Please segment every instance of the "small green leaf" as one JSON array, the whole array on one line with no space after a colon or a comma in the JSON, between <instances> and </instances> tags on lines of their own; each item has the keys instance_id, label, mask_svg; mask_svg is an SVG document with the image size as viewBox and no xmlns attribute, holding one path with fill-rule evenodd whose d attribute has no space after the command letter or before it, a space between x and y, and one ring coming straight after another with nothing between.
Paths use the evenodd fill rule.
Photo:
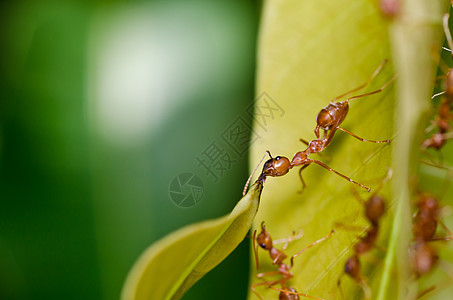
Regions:
<instances>
[{"instance_id":1,"label":"small green leaf","mask_svg":"<svg viewBox=\"0 0 453 300\"><path fill-rule=\"evenodd\" d=\"M178 230L150 246L139 258L128 275L122 293L122 300L155 299L180 299L191 286L228 256L238 245L243 239L249 230L258 209L263 184L255 183L246 196L241 199L229 215L216 219L193 224Z\"/></svg>"}]
</instances>

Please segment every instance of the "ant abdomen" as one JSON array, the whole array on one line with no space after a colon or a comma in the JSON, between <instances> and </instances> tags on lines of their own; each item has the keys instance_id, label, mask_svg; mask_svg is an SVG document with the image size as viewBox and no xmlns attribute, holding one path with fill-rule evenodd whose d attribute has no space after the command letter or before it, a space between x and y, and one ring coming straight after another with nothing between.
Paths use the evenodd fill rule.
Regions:
<instances>
[{"instance_id":1,"label":"ant abdomen","mask_svg":"<svg viewBox=\"0 0 453 300\"><path fill-rule=\"evenodd\" d=\"M325 107L318 113L317 118L317 125L315 129L315 133L318 138L320 138L319 129L326 131L330 130L333 126L337 126L342 123L347 114L349 107L348 103L346 101L340 102L332 103Z\"/></svg>"},{"instance_id":2,"label":"ant abdomen","mask_svg":"<svg viewBox=\"0 0 453 300\"><path fill-rule=\"evenodd\" d=\"M423 275L429 272L437 262L439 258L436 253L434 249L425 242L422 242L415 244L414 249L415 250L413 262L414 264L414 270L418 277L419 276Z\"/></svg>"}]
</instances>

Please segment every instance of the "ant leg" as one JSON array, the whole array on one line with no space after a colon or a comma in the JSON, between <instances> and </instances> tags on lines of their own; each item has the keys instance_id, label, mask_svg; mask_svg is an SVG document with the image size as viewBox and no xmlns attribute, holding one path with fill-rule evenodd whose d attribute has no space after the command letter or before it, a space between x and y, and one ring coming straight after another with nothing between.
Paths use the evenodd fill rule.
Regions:
<instances>
[{"instance_id":1,"label":"ant leg","mask_svg":"<svg viewBox=\"0 0 453 300\"><path fill-rule=\"evenodd\" d=\"M255 284L253 285L251 285L250 288L255 295L261 300L264 300L264 298L257 292L255 288Z\"/></svg>"},{"instance_id":2,"label":"ant leg","mask_svg":"<svg viewBox=\"0 0 453 300\"><path fill-rule=\"evenodd\" d=\"M427 157L432 165L433 166L438 166L442 165L440 163L435 161L435 159L426 149L425 147L425 149L421 149L421 153Z\"/></svg>"},{"instance_id":3,"label":"ant leg","mask_svg":"<svg viewBox=\"0 0 453 300\"><path fill-rule=\"evenodd\" d=\"M420 299L422 297L436 289L436 286L434 285L431 286L421 291L417 294L416 299Z\"/></svg>"},{"instance_id":4,"label":"ant leg","mask_svg":"<svg viewBox=\"0 0 453 300\"><path fill-rule=\"evenodd\" d=\"M347 231L351 231L361 233L363 233L366 228L365 226L357 226L344 224L339 222L335 222L334 225L337 229L339 228L343 229Z\"/></svg>"},{"instance_id":5,"label":"ant leg","mask_svg":"<svg viewBox=\"0 0 453 300\"><path fill-rule=\"evenodd\" d=\"M290 242L297 240L303 237L303 232L301 229L297 235L296 235L294 230L292 234L289 238L286 238L275 240L273 242L274 245L278 244L285 243L283 247L282 246L282 251L286 250L287 247Z\"/></svg>"},{"instance_id":6,"label":"ant leg","mask_svg":"<svg viewBox=\"0 0 453 300\"><path fill-rule=\"evenodd\" d=\"M361 277L360 279L360 283L364 293L365 299L367 300L371 299L371 290L364 277Z\"/></svg>"},{"instance_id":7,"label":"ant leg","mask_svg":"<svg viewBox=\"0 0 453 300\"><path fill-rule=\"evenodd\" d=\"M291 267L293 267L294 263L294 258L295 258L308 249L321 242L326 240L326 239L330 238L335 231L333 228L330 233L322 238L318 240L307 246L299 252L295 254L291 257Z\"/></svg>"},{"instance_id":8,"label":"ant leg","mask_svg":"<svg viewBox=\"0 0 453 300\"><path fill-rule=\"evenodd\" d=\"M298 192L301 193L302 193L306 186L306 185L303 179L302 174L302 170L309 166L309 164L305 164L307 165L302 166L299 171L299 175L302 185L302 189Z\"/></svg>"},{"instance_id":9,"label":"ant leg","mask_svg":"<svg viewBox=\"0 0 453 300\"><path fill-rule=\"evenodd\" d=\"M340 292L341 298L344 300L345 300L345 297L343 291L341 287L341 279L344 274L345 273L342 273L339 278L337 282L337 286Z\"/></svg>"},{"instance_id":10,"label":"ant leg","mask_svg":"<svg viewBox=\"0 0 453 300\"><path fill-rule=\"evenodd\" d=\"M359 183L344 175L335 170L334 170L323 163L321 161L313 160L309 159L311 160L308 160L308 164L313 162L336 174L340 176L348 181L357 185L365 189L369 192L371 191L371 188L369 188Z\"/></svg>"},{"instance_id":11,"label":"ant leg","mask_svg":"<svg viewBox=\"0 0 453 300\"><path fill-rule=\"evenodd\" d=\"M259 265L258 250L258 245L256 245L256 236L257 230L254 230L253 239L253 245L255 260L257 270L259 269Z\"/></svg>"},{"instance_id":12,"label":"ant leg","mask_svg":"<svg viewBox=\"0 0 453 300\"><path fill-rule=\"evenodd\" d=\"M437 93L432 96L431 99L432 100L437 97L446 93L446 91L442 91L442 92Z\"/></svg>"},{"instance_id":13,"label":"ant leg","mask_svg":"<svg viewBox=\"0 0 453 300\"><path fill-rule=\"evenodd\" d=\"M438 151L439 162L442 166L443 163L443 157L442 153L438 148L437 153Z\"/></svg>"},{"instance_id":14,"label":"ant leg","mask_svg":"<svg viewBox=\"0 0 453 300\"><path fill-rule=\"evenodd\" d=\"M448 13L443 16L443 24L444 32L446 36L447 41L450 48L451 49L453 49L453 42L451 33L449 29L449 15Z\"/></svg>"},{"instance_id":15,"label":"ant leg","mask_svg":"<svg viewBox=\"0 0 453 300\"><path fill-rule=\"evenodd\" d=\"M303 143L307 146L309 145L309 142L301 138L298 140Z\"/></svg>"},{"instance_id":16,"label":"ant leg","mask_svg":"<svg viewBox=\"0 0 453 300\"><path fill-rule=\"evenodd\" d=\"M424 290L423 290L417 294L417 299L418 299L433 291L437 291L433 294L433 296L444 289L447 288L451 287L451 282L453 279L453 266L451 266L448 262L444 260L440 260L438 267L450 278L447 278L441 282L429 287Z\"/></svg>"},{"instance_id":17,"label":"ant leg","mask_svg":"<svg viewBox=\"0 0 453 300\"><path fill-rule=\"evenodd\" d=\"M355 88L333 99L332 102L334 102L339 99L344 97L345 96L362 89L366 87L380 72L383 67L387 62L387 61L385 58L378 67L366 82L358 87Z\"/></svg>"},{"instance_id":18,"label":"ant leg","mask_svg":"<svg viewBox=\"0 0 453 300\"><path fill-rule=\"evenodd\" d=\"M349 98L346 100L344 101L349 101L355 99L367 96L379 93L380 92L392 82L397 76L396 74L394 77L393 77L386 83L380 88L377 90L363 94L362 94Z\"/></svg>"},{"instance_id":19,"label":"ant leg","mask_svg":"<svg viewBox=\"0 0 453 300\"><path fill-rule=\"evenodd\" d=\"M377 141L371 140L360 138L360 137L345 129L341 127L336 127L339 129L348 134L349 134L359 140L362 141L376 143L390 143L391 141L392 140L387 140Z\"/></svg>"},{"instance_id":20,"label":"ant leg","mask_svg":"<svg viewBox=\"0 0 453 300\"><path fill-rule=\"evenodd\" d=\"M278 281L267 281L269 282L264 282L256 283L251 285L250 288L255 295L262 300L264 300L264 298L256 291L255 287L265 285L271 286L276 284L280 282Z\"/></svg>"},{"instance_id":21,"label":"ant leg","mask_svg":"<svg viewBox=\"0 0 453 300\"><path fill-rule=\"evenodd\" d=\"M288 289L280 289L272 286L268 286L272 289L288 294L297 295L309 298L321 300L325 300L325 299L312 296L306 294L300 293L293 291L292 291Z\"/></svg>"},{"instance_id":22,"label":"ant leg","mask_svg":"<svg viewBox=\"0 0 453 300\"><path fill-rule=\"evenodd\" d=\"M380 184L374 191L370 198L373 196L377 195L379 192L392 177L393 176L393 172L392 168L388 167L387 168L388 171L386 176L380 183ZM351 188L351 192L356 199L359 203L359 204L364 205L366 202L367 201L363 199L355 189Z\"/></svg>"},{"instance_id":23,"label":"ant leg","mask_svg":"<svg viewBox=\"0 0 453 300\"><path fill-rule=\"evenodd\" d=\"M275 275L282 274L278 271L270 271L272 272L259 273L255 276L258 278L262 278L262 277ZM277 283L279 282L278 280Z\"/></svg>"},{"instance_id":24,"label":"ant leg","mask_svg":"<svg viewBox=\"0 0 453 300\"><path fill-rule=\"evenodd\" d=\"M453 239L453 234L447 226L440 220L436 219L436 220L438 223L448 234L447 236L438 238L434 238L430 241L437 241L441 240L448 241Z\"/></svg>"}]
</instances>

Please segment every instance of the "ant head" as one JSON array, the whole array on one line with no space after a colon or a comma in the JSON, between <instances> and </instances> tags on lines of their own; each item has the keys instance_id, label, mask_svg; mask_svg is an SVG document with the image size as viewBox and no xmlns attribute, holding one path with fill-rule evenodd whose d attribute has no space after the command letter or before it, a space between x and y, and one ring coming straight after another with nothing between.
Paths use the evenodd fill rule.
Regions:
<instances>
[{"instance_id":1,"label":"ant head","mask_svg":"<svg viewBox=\"0 0 453 300\"><path fill-rule=\"evenodd\" d=\"M419 197L418 204L417 204L420 211L424 211L423 212L435 214L437 212L438 208L437 200L431 195L427 194L421 194Z\"/></svg>"},{"instance_id":2,"label":"ant head","mask_svg":"<svg viewBox=\"0 0 453 300\"><path fill-rule=\"evenodd\" d=\"M283 156L278 156L274 158L271 158L267 161L266 161L264 165L263 170L260 176L261 182L265 180L266 176L273 176L271 177L281 176L285 175L289 170L291 166L289 159Z\"/></svg>"},{"instance_id":3,"label":"ant head","mask_svg":"<svg viewBox=\"0 0 453 300\"><path fill-rule=\"evenodd\" d=\"M357 280L359 280L360 276L360 268L361 270L360 262L357 256L355 255L354 255L347 260L344 267L344 271L353 278Z\"/></svg>"},{"instance_id":4,"label":"ant head","mask_svg":"<svg viewBox=\"0 0 453 300\"><path fill-rule=\"evenodd\" d=\"M373 224L377 224L379 220L385 212L386 207L383 198L378 195L373 195L365 204L365 214L368 220Z\"/></svg>"},{"instance_id":5,"label":"ant head","mask_svg":"<svg viewBox=\"0 0 453 300\"><path fill-rule=\"evenodd\" d=\"M279 300L298 300L300 299L298 294L296 294L297 292L293 287L289 287L284 290L286 291L280 291L279 296Z\"/></svg>"},{"instance_id":6,"label":"ant head","mask_svg":"<svg viewBox=\"0 0 453 300\"><path fill-rule=\"evenodd\" d=\"M256 240L259 246L264 249L267 250L269 250L273 248L273 244L272 239L270 235L266 230L264 224L264 220L261 224L261 231L257 237Z\"/></svg>"}]
</instances>

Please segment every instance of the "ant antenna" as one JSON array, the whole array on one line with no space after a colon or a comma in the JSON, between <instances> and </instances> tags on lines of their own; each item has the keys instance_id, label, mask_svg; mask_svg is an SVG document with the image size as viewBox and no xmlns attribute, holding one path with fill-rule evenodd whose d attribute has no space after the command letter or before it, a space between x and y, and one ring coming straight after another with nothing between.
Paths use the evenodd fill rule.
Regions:
<instances>
[{"instance_id":1,"label":"ant antenna","mask_svg":"<svg viewBox=\"0 0 453 300\"><path fill-rule=\"evenodd\" d=\"M259 163L255 168L252 173L249 177L244 187L242 195L245 196L247 189L251 179L259 166L263 160L267 153L268 155L269 153L270 158L272 158L271 154L270 154L269 150L266 150L266 152L263 156Z\"/></svg>"},{"instance_id":2,"label":"ant antenna","mask_svg":"<svg viewBox=\"0 0 453 300\"><path fill-rule=\"evenodd\" d=\"M357 95L347 99L346 101L348 101L359 98L371 95L376 94L380 92L394 80L395 80L398 75L399 74L396 74L386 83L380 88L377 90L367 93L359 95Z\"/></svg>"},{"instance_id":3,"label":"ant antenna","mask_svg":"<svg viewBox=\"0 0 453 300\"><path fill-rule=\"evenodd\" d=\"M446 93L446 91L442 91L442 92L437 93L432 96L431 99L432 100L437 97Z\"/></svg>"},{"instance_id":4,"label":"ant antenna","mask_svg":"<svg viewBox=\"0 0 453 300\"><path fill-rule=\"evenodd\" d=\"M450 49L447 49L444 47L442 47L443 49L448 50L451 52L452 52L453 46L453 42L452 38L451 33L448 26L449 20L449 14L445 14L443 17L443 23L444 31L446 36L447 42L450 48Z\"/></svg>"},{"instance_id":5,"label":"ant antenna","mask_svg":"<svg viewBox=\"0 0 453 300\"><path fill-rule=\"evenodd\" d=\"M256 245L256 236L257 230L254 230L253 239L253 246L255 258L256 265L257 271L259 268L259 260L257 250L258 252L258 245Z\"/></svg>"}]
</instances>

